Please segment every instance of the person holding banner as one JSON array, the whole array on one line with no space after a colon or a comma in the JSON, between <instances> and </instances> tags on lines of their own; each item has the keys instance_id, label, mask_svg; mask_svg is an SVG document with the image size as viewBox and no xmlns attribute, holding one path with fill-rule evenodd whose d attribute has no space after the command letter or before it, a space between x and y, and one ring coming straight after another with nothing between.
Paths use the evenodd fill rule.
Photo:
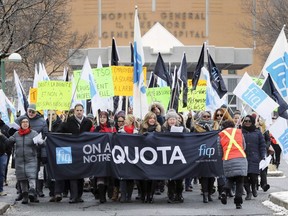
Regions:
<instances>
[{"instance_id":1,"label":"person holding banner","mask_svg":"<svg viewBox=\"0 0 288 216\"><path fill-rule=\"evenodd\" d=\"M61 192L57 192L60 191L62 191L62 185L63 185L61 180L57 180L57 181L50 179L49 175L47 181L48 181L49 195L51 197L49 201L50 202L59 202L63 199L62 198ZM46 120L47 125L50 129L51 128L50 132L54 132L58 131L59 127L61 126L62 122L61 118L57 115L56 110L48 110L48 117Z\"/></svg>"},{"instance_id":2,"label":"person holding banner","mask_svg":"<svg viewBox=\"0 0 288 216\"><path fill-rule=\"evenodd\" d=\"M157 122L157 118L156 114L152 112L148 112L145 116L140 128L139 134L144 134L154 132L161 132L161 125ZM140 180L139 182L140 186L141 196L141 201L144 203L151 203L154 201L153 197L154 195L155 185L157 181L149 180Z\"/></svg>"},{"instance_id":3,"label":"person holding banner","mask_svg":"<svg viewBox=\"0 0 288 216\"><path fill-rule=\"evenodd\" d=\"M199 117L197 121L194 122L194 127L193 127L191 132L201 133L214 130L218 130L219 126L218 122L211 120L211 115L210 111L203 111L199 113ZM214 188L215 177L204 177L200 176L200 183L202 188L203 196L203 203L208 203L208 201L213 201L212 196Z\"/></svg>"},{"instance_id":4,"label":"person holding banner","mask_svg":"<svg viewBox=\"0 0 288 216\"><path fill-rule=\"evenodd\" d=\"M232 188L234 183L236 182L236 191L235 195L234 202L236 206L236 209L241 209L243 201L242 197L243 193L244 177L247 176L247 170L248 162L247 164L246 154L244 150L246 147L245 141L241 129L235 128L235 124L231 121L227 120L228 121L224 121L222 125L223 129L219 134L222 153L223 166L224 174L227 179L226 183L225 183L223 192L221 194L221 204L227 204L227 194L229 194Z\"/></svg>"},{"instance_id":5,"label":"person holding banner","mask_svg":"<svg viewBox=\"0 0 288 216\"><path fill-rule=\"evenodd\" d=\"M76 104L74 107L74 115L70 116L67 120L67 122L62 123L60 127L57 132L67 133L78 134L85 132L89 132L92 126L92 122L84 116L84 108L82 104ZM70 179L70 198L69 203L71 204L75 203L84 202L82 198L84 181L82 180L84 179L78 179L75 175L75 179Z\"/></svg>"},{"instance_id":6,"label":"person holding banner","mask_svg":"<svg viewBox=\"0 0 288 216\"><path fill-rule=\"evenodd\" d=\"M179 179L175 180L168 180L168 198L167 202L170 203L180 202L180 203L184 202L184 199L182 195L183 189L183 179ZM172 128L178 127L178 129L181 129L183 133L188 133L188 130L184 127L179 127L179 123L177 119L178 119L178 115L175 110L171 109L166 113L165 120L166 118L166 120L161 129L163 131L161 132L168 133L173 132Z\"/></svg>"},{"instance_id":7,"label":"person holding banner","mask_svg":"<svg viewBox=\"0 0 288 216\"><path fill-rule=\"evenodd\" d=\"M35 188L36 186L36 181L38 170L38 165L37 150L40 148L42 151L41 145L45 145L45 139L42 139L42 137L37 137L38 133L30 128L30 121L28 117L24 116L19 119L20 129L12 135L9 139L0 132L0 138L5 140L5 143L9 145L15 145L15 168L16 178L19 183L22 190L22 195L23 197L22 204L27 204L30 198L30 202L39 202Z\"/></svg>"},{"instance_id":8,"label":"person holding banner","mask_svg":"<svg viewBox=\"0 0 288 216\"><path fill-rule=\"evenodd\" d=\"M259 164L262 159L265 159L266 153L266 144L263 136L260 130L256 128L255 123L255 118L251 115L246 115L243 122L242 127L242 131L245 139L246 145L245 154L246 152L248 163L248 173L246 177L244 179L244 187L246 191L247 195L246 194L245 200L251 200L252 195L257 198L257 189L259 170Z\"/></svg>"},{"instance_id":9,"label":"person holding banner","mask_svg":"<svg viewBox=\"0 0 288 216\"><path fill-rule=\"evenodd\" d=\"M134 180L125 180L125 179L120 181L120 187L121 195L120 202L124 203L125 202L131 202L132 192L133 192ZM128 114L125 119L125 123L123 128L118 131L120 133L134 134L138 134L139 131L138 130L139 127L137 122L132 114Z\"/></svg>"},{"instance_id":10,"label":"person holding banner","mask_svg":"<svg viewBox=\"0 0 288 216\"><path fill-rule=\"evenodd\" d=\"M110 121L109 120L109 116L108 112L104 111L101 111L99 114L99 121L100 125L96 127L94 132L107 133L115 133L117 132L115 127L112 126ZM99 199L100 203L104 203L107 201L106 198L106 194L108 186L109 180L110 180L109 177L99 177L93 182L96 182L96 185L94 185L94 196L96 196L96 192L97 192L96 188L98 189Z\"/></svg>"}]
</instances>

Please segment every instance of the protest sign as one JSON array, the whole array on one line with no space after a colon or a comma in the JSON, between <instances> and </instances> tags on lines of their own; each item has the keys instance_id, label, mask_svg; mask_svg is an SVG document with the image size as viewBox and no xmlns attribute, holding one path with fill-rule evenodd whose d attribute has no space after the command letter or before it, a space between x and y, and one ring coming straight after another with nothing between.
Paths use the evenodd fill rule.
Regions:
<instances>
[{"instance_id":1,"label":"protest sign","mask_svg":"<svg viewBox=\"0 0 288 216\"><path fill-rule=\"evenodd\" d=\"M29 97L30 101L29 102L33 104L36 104L37 100L37 88L30 88L29 93Z\"/></svg>"},{"instance_id":2,"label":"protest sign","mask_svg":"<svg viewBox=\"0 0 288 216\"><path fill-rule=\"evenodd\" d=\"M85 80L80 80L81 74L81 70L76 70L72 72L74 77L73 82L75 83L72 85L76 86L76 90L75 94L76 96L76 100L82 100L91 99L90 92L89 82L88 84Z\"/></svg>"},{"instance_id":3,"label":"protest sign","mask_svg":"<svg viewBox=\"0 0 288 216\"><path fill-rule=\"evenodd\" d=\"M104 98L106 97L110 97L114 96L114 92L112 74L112 68L110 67L105 67L101 68L96 68L92 69L95 83L96 83L98 94L99 92L100 97Z\"/></svg>"},{"instance_id":4,"label":"protest sign","mask_svg":"<svg viewBox=\"0 0 288 216\"><path fill-rule=\"evenodd\" d=\"M167 87L149 88L147 88L147 100L148 104L152 104L154 102L158 102L162 104L165 110L166 110L169 104L170 97L171 91L169 86Z\"/></svg>"},{"instance_id":5,"label":"protest sign","mask_svg":"<svg viewBox=\"0 0 288 216\"><path fill-rule=\"evenodd\" d=\"M134 70L132 66L112 66L113 81L114 87L114 95L117 96L133 96L133 70ZM143 67L144 77L145 82L146 80L146 74L147 68L145 67Z\"/></svg>"},{"instance_id":6,"label":"protest sign","mask_svg":"<svg viewBox=\"0 0 288 216\"><path fill-rule=\"evenodd\" d=\"M43 81L38 83L37 103L36 104L37 110L46 110L50 109L57 110L69 110L70 108L71 102L72 88L72 84L71 82L61 81Z\"/></svg>"},{"instance_id":7,"label":"protest sign","mask_svg":"<svg viewBox=\"0 0 288 216\"><path fill-rule=\"evenodd\" d=\"M199 80L197 86L196 90L193 90L192 92L192 87L190 87L190 85L192 86L192 82L188 80L188 87L189 85L188 92L187 107L185 108L183 108L183 104L182 97L183 99L182 92L179 97L179 101L178 112L183 112L192 110L196 111L205 110L206 108L206 88L207 88L206 84L206 80Z\"/></svg>"}]
</instances>

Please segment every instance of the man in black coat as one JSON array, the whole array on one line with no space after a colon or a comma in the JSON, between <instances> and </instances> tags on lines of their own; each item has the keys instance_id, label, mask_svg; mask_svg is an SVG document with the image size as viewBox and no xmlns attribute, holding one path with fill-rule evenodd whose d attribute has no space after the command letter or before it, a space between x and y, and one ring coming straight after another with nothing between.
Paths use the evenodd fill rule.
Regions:
<instances>
[{"instance_id":1,"label":"man in black coat","mask_svg":"<svg viewBox=\"0 0 288 216\"><path fill-rule=\"evenodd\" d=\"M58 132L66 133L79 134L83 132L89 132L92 126L92 123L88 118L84 117L84 108L82 104L76 104L74 108L74 115L68 118L67 121L62 124L59 129ZM69 204L70 203L84 202L83 201L82 197L83 191L83 179L70 179L70 194L71 192ZM55 194L57 189L55 187Z\"/></svg>"}]
</instances>

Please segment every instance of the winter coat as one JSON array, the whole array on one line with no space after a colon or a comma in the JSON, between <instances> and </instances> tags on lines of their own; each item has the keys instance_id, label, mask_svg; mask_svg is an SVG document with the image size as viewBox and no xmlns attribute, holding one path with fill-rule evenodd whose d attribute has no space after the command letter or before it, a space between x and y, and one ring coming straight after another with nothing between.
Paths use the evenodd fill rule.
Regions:
<instances>
[{"instance_id":1,"label":"winter coat","mask_svg":"<svg viewBox=\"0 0 288 216\"><path fill-rule=\"evenodd\" d=\"M167 121L162 125L161 130L163 132L170 132L171 131L171 127L168 125ZM183 131L181 132L185 133L189 133L189 130L186 128L182 126L183 127ZM174 125L177 127L179 127L179 125Z\"/></svg>"},{"instance_id":2,"label":"winter coat","mask_svg":"<svg viewBox=\"0 0 288 216\"><path fill-rule=\"evenodd\" d=\"M52 123L51 132L56 132L62 123L62 121L58 115L57 114L57 119L53 122ZM46 123L48 128L49 128L49 119L46 119Z\"/></svg>"},{"instance_id":3,"label":"winter coat","mask_svg":"<svg viewBox=\"0 0 288 216\"><path fill-rule=\"evenodd\" d=\"M259 164L262 159L265 158L266 152L266 144L263 136L260 130L256 129L255 130L250 132L242 128L242 130L244 137L246 145L246 149L245 150L248 163L248 173L260 174L259 173Z\"/></svg>"},{"instance_id":4,"label":"winter coat","mask_svg":"<svg viewBox=\"0 0 288 216\"><path fill-rule=\"evenodd\" d=\"M34 144L33 139L34 137L38 135L38 134L35 130L31 130L31 132L30 133L23 136L20 136L18 132L15 132L13 136L9 137L9 139L5 142L12 146L15 142L15 149L14 153L15 157L15 171L17 180L37 179L36 178L38 172L38 168L37 151L39 147L38 146Z\"/></svg>"},{"instance_id":5,"label":"winter coat","mask_svg":"<svg viewBox=\"0 0 288 216\"><path fill-rule=\"evenodd\" d=\"M152 126L147 124L148 123L143 123L140 128L139 134L140 133L141 134L144 134L148 132L161 132L161 127L159 123L156 123L156 124Z\"/></svg>"},{"instance_id":6,"label":"winter coat","mask_svg":"<svg viewBox=\"0 0 288 216\"><path fill-rule=\"evenodd\" d=\"M57 128L57 132L66 133L79 134L85 132L89 132L92 126L92 123L88 118L84 117L80 125L76 119L75 116L72 116L67 119L67 122L62 123L58 129Z\"/></svg>"},{"instance_id":7,"label":"winter coat","mask_svg":"<svg viewBox=\"0 0 288 216\"><path fill-rule=\"evenodd\" d=\"M246 157L245 153L243 153L243 152L245 148L245 142L242 133L240 129L237 129L236 133L234 138L243 151L242 150L242 154L239 149L234 145L231 148L227 160L223 160L223 165L224 175L227 177L242 176L247 176L248 163ZM223 150L221 152L225 158L227 149L228 145L229 147L230 139L222 132L219 133L221 146L222 146L221 150ZM227 128L226 130L231 136L231 128Z\"/></svg>"}]
</instances>

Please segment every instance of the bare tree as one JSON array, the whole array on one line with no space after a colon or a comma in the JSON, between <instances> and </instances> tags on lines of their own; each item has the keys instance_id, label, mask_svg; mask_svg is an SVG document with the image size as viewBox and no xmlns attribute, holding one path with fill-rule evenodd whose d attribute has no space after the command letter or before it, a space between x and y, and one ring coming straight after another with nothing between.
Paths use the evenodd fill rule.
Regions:
<instances>
[{"instance_id":1,"label":"bare tree","mask_svg":"<svg viewBox=\"0 0 288 216\"><path fill-rule=\"evenodd\" d=\"M73 48L75 50L85 47L86 45L90 43L94 35L92 32L80 35L79 33L70 31L70 10L68 7L68 0L0 0L0 59L7 58L12 52L18 52L23 57L23 64L20 65L21 69L21 77L33 78L35 64L39 62L45 63L45 66L49 68L49 74L51 75L57 71L63 71L63 66L65 66L69 58L73 53L68 54L68 50Z\"/></svg>"},{"instance_id":2,"label":"bare tree","mask_svg":"<svg viewBox=\"0 0 288 216\"><path fill-rule=\"evenodd\" d=\"M254 40L258 51L262 58L263 62L265 62L283 26L288 20L288 0L244 0L243 3L243 7L246 8L248 15L251 15L249 19L241 23L241 27L246 35Z\"/></svg>"}]
</instances>

